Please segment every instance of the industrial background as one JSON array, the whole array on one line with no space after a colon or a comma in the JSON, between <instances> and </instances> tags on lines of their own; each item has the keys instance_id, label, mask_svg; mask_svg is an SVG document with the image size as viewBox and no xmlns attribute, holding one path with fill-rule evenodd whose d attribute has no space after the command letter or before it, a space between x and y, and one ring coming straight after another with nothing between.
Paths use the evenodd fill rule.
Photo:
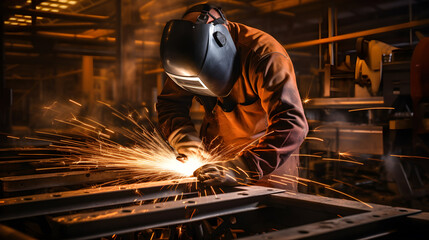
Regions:
<instances>
[{"instance_id":1,"label":"industrial background","mask_svg":"<svg viewBox=\"0 0 429 240\"><path fill-rule=\"evenodd\" d=\"M219 202L217 193L192 200L201 195L192 190L193 181L150 183L127 182L121 189L107 184L90 191L82 190L118 178L117 172L89 169L62 169L51 164L41 171L42 160L57 153L36 149L51 144L34 137L39 133L54 128L54 120L70 114L97 118L103 123L117 123L100 105L121 109L130 109L146 116L151 124L157 122L155 103L166 77L160 62L159 48L162 29L168 20L179 18L191 6L204 1L172 0L2 0L0 28L0 181L2 189L0 203L0 236L12 236L18 239L43 238L164 239L216 239L247 238L251 239L300 238L333 239L347 236L381 238L388 236L399 238L412 236L423 239L429 220L428 214L417 212L429 210L429 0L219 0L210 2L222 7L228 20L245 24L262 30L274 36L287 50L294 64L298 86L310 128L309 135L300 148L300 175L306 183L299 186L300 193L294 194L258 187L244 187L224 192ZM202 106L195 102L190 113L198 127L204 114ZM72 127L55 125L56 133L74 134ZM177 204L177 196L185 192L188 200ZM372 209L357 201L374 203ZM176 187L162 187L171 184Z\"/></svg>"}]
</instances>

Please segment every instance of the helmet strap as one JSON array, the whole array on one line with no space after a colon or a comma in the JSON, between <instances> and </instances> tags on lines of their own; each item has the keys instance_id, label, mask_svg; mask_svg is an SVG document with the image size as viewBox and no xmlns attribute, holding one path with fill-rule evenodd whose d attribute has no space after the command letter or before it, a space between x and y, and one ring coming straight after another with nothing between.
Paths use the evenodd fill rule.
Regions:
<instances>
[{"instance_id":1,"label":"helmet strap","mask_svg":"<svg viewBox=\"0 0 429 240\"><path fill-rule=\"evenodd\" d=\"M211 13L204 10L203 10L199 16L198 17L196 23L199 24L207 24L208 20L209 20L209 16L214 19L211 23L214 25L221 24L226 24L226 20L223 18L222 17L216 18Z\"/></svg>"},{"instance_id":2,"label":"helmet strap","mask_svg":"<svg viewBox=\"0 0 429 240\"><path fill-rule=\"evenodd\" d=\"M214 25L221 24L228 24L228 23L221 9L221 8L208 4L202 4L194 7L188 10L184 15L185 15L191 12L201 12L201 13L198 17L196 23L199 24L207 24L210 17L214 19L211 23ZM215 9L218 13L221 17L217 18L210 13L211 9Z\"/></svg>"}]
</instances>

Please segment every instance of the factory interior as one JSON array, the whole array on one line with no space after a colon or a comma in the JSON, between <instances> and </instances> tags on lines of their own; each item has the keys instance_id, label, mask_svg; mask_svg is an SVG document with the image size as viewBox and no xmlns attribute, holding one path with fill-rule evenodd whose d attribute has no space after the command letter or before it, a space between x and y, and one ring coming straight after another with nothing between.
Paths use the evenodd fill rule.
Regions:
<instances>
[{"instance_id":1,"label":"factory interior","mask_svg":"<svg viewBox=\"0 0 429 240\"><path fill-rule=\"evenodd\" d=\"M158 127L157 99L167 78L160 58L160 42L164 26L169 20L181 18L184 12L192 6L207 1L177 0L1 0L0 53L0 239L310 239L427 239L429 232L429 0L217 0L209 2L221 7L228 21L241 23L261 30L273 36L286 50L293 64L297 85L309 128L307 136L299 148L299 177L292 178L298 185L298 192L256 185L242 185L231 187L204 187L192 174L195 169L177 170L182 166L166 161L172 151ZM195 100L190 109L190 117L198 130L205 114L204 107ZM286 184L291 178L273 175L272 181Z\"/></svg>"}]
</instances>

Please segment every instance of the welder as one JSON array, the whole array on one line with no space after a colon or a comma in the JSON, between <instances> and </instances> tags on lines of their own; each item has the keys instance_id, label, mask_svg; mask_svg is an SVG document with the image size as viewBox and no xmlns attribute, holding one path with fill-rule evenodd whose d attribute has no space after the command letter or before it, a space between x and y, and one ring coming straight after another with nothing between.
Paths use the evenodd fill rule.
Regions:
<instances>
[{"instance_id":1,"label":"welder","mask_svg":"<svg viewBox=\"0 0 429 240\"><path fill-rule=\"evenodd\" d=\"M229 151L232 155L219 164L207 164L196 170L194 174L205 185L231 185L256 183L262 185L296 190L296 184L292 183L276 185L270 178L270 174L283 175L290 177L298 176L299 159L296 154L308 131L308 127L297 86L292 62L284 48L270 35L260 30L227 20L221 8L210 4L198 4L188 9L180 20L171 20L165 26L161 41L161 59L167 78L163 89L158 98L157 108L160 127L170 143L180 153L186 155L197 153L203 155L214 148ZM194 98L204 106L205 112L199 135L192 123L189 112Z\"/></svg>"}]
</instances>

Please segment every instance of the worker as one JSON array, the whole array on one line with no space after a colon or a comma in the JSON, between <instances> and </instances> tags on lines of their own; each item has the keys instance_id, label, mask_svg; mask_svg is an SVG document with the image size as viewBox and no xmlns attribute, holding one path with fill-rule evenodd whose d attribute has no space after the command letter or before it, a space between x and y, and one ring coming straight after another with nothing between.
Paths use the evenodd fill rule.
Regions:
<instances>
[{"instance_id":1,"label":"worker","mask_svg":"<svg viewBox=\"0 0 429 240\"><path fill-rule=\"evenodd\" d=\"M260 30L227 20L221 8L210 4L198 4L188 9L180 20L171 20L166 24L161 41L161 58L167 78L162 91L158 97L157 106L159 125L170 143L178 152L186 155L198 152L202 155L207 151L229 149L239 149L230 151L234 155L219 164L207 164L196 170L194 174L202 183L213 186L256 183L262 185L296 190L296 184L275 185L269 179L271 174L293 176L298 176L299 159L296 154L308 131L308 127L297 86L292 62L284 48L270 35ZM192 122L189 113L194 98L204 106L205 112L199 135ZM240 149L236 146L245 147Z\"/></svg>"}]
</instances>

